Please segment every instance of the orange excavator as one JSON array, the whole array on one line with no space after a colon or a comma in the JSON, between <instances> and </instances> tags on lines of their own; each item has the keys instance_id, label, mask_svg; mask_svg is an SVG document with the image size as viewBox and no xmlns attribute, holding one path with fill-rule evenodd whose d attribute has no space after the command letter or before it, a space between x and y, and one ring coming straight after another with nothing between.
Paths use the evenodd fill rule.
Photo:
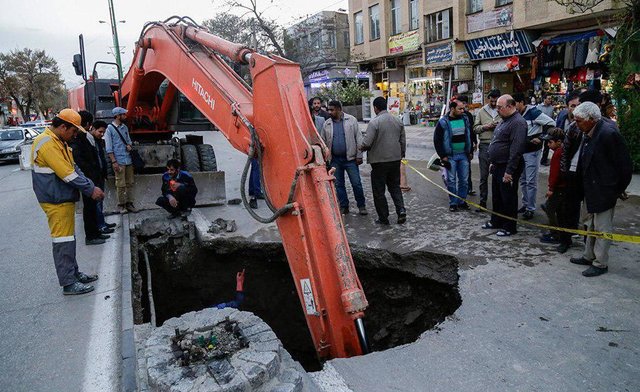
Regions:
<instances>
[{"instance_id":1,"label":"orange excavator","mask_svg":"<svg viewBox=\"0 0 640 392\"><path fill-rule=\"evenodd\" d=\"M145 25L136 46L133 64L125 76L118 91L113 93L115 104L126 108L138 118L145 118L132 129L131 134L163 132L168 121L169 103L179 91L226 137L235 148L248 156L242 176L241 194L244 205L254 218L263 223L275 221L280 232L288 261L311 335L319 358L325 359L360 355L368 351L363 321L364 311L368 304L355 269L336 197L332 173L327 171L328 150L316 130L307 105L299 65L281 57L260 53L241 45L229 42L211 34L188 17L173 17L161 22L150 22ZM250 161L254 157L259 160L266 202L273 214L269 217L261 217L249 208L245 188ZM250 87L222 58L248 66L252 82ZM157 94L162 83L168 83L162 104L158 103Z\"/></svg>"}]
</instances>

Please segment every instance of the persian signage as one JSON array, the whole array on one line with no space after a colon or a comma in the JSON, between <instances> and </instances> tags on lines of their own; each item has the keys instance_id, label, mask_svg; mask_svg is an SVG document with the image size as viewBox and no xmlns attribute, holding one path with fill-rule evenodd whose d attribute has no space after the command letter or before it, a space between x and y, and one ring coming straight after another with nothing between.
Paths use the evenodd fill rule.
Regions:
<instances>
[{"instance_id":1,"label":"persian signage","mask_svg":"<svg viewBox=\"0 0 640 392\"><path fill-rule=\"evenodd\" d=\"M420 42L418 30L408 32L389 37L389 54L398 54L410 52L418 50L420 46Z\"/></svg>"},{"instance_id":2,"label":"persian signage","mask_svg":"<svg viewBox=\"0 0 640 392\"><path fill-rule=\"evenodd\" d=\"M508 57L532 53L533 49L529 38L523 31L514 31L514 32L479 38L466 41L465 46L472 60L482 60L505 57Z\"/></svg>"},{"instance_id":3,"label":"persian signage","mask_svg":"<svg viewBox=\"0 0 640 392\"><path fill-rule=\"evenodd\" d=\"M453 58L452 48L451 44L443 45L426 49L426 64L430 64L451 61Z\"/></svg>"},{"instance_id":4,"label":"persian signage","mask_svg":"<svg viewBox=\"0 0 640 392\"><path fill-rule=\"evenodd\" d=\"M474 14L467 16L467 32L471 33L493 28L509 26L512 25L513 15L513 10L512 6L507 6L485 12Z\"/></svg>"}]
</instances>

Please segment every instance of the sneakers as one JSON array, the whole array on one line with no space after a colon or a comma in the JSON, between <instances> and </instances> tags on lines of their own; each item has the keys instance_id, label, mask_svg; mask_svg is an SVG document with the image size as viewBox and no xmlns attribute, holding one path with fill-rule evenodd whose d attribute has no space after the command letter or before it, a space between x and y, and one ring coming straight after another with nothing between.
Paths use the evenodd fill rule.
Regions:
<instances>
[{"instance_id":1,"label":"sneakers","mask_svg":"<svg viewBox=\"0 0 640 392\"><path fill-rule=\"evenodd\" d=\"M93 239L85 239L85 245L98 245L103 244L107 241L105 239L101 238L97 238Z\"/></svg>"},{"instance_id":2,"label":"sneakers","mask_svg":"<svg viewBox=\"0 0 640 392\"><path fill-rule=\"evenodd\" d=\"M553 244L559 244L559 240L553 237L553 235L549 233L544 233L540 238L540 242L544 243Z\"/></svg>"},{"instance_id":3,"label":"sneakers","mask_svg":"<svg viewBox=\"0 0 640 392\"><path fill-rule=\"evenodd\" d=\"M530 210L526 210L523 214L523 219L527 220L531 220L533 218L534 214L534 212Z\"/></svg>"},{"instance_id":4,"label":"sneakers","mask_svg":"<svg viewBox=\"0 0 640 392\"><path fill-rule=\"evenodd\" d=\"M496 236L501 237L507 237L512 235L512 233L506 230L502 229L501 229L496 232Z\"/></svg>"},{"instance_id":5,"label":"sneakers","mask_svg":"<svg viewBox=\"0 0 640 392\"><path fill-rule=\"evenodd\" d=\"M127 203L126 203L125 207L127 211L133 213L138 212L138 208L137 210L133 204L134 203L129 202Z\"/></svg>"},{"instance_id":6,"label":"sneakers","mask_svg":"<svg viewBox=\"0 0 640 392\"><path fill-rule=\"evenodd\" d=\"M98 275L89 275L85 274L82 272L78 272L76 275L76 277L80 283L86 284L94 281L98 280Z\"/></svg>"},{"instance_id":7,"label":"sneakers","mask_svg":"<svg viewBox=\"0 0 640 392\"><path fill-rule=\"evenodd\" d=\"M253 197L249 199L249 205L251 209L257 209L258 207L257 202L257 198Z\"/></svg>"},{"instance_id":8,"label":"sneakers","mask_svg":"<svg viewBox=\"0 0 640 392\"><path fill-rule=\"evenodd\" d=\"M582 272L582 275L586 277L593 277L598 276L604 274L608 272L608 267L596 267L592 265L586 270Z\"/></svg>"},{"instance_id":9,"label":"sneakers","mask_svg":"<svg viewBox=\"0 0 640 392\"><path fill-rule=\"evenodd\" d=\"M83 294L88 293L94 290L94 286L90 285L87 285L80 282L75 282L75 283L63 287L63 294L66 295L79 295Z\"/></svg>"},{"instance_id":10,"label":"sneakers","mask_svg":"<svg viewBox=\"0 0 640 392\"><path fill-rule=\"evenodd\" d=\"M357 208L359 209L359 215L368 215L368 212L365 206Z\"/></svg>"},{"instance_id":11,"label":"sneakers","mask_svg":"<svg viewBox=\"0 0 640 392\"><path fill-rule=\"evenodd\" d=\"M588 260L583 257L578 257L580 258L570 258L570 262L574 264L581 265L592 265L592 261Z\"/></svg>"},{"instance_id":12,"label":"sneakers","mask_svg":"<svg viewBox=\"0 0 640 392\"><path fill-rule=\"evenodd\" d=\"M398 224L402 224L406 223L406 213L400 213L399 215L398 213L398 218L397 222Z\"/></svg>"}]
</instances>

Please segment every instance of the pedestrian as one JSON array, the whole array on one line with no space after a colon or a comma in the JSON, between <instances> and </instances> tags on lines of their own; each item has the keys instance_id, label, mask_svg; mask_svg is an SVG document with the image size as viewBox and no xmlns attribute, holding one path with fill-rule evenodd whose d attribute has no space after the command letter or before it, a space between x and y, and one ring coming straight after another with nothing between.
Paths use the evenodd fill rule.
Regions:
<instances>
[{"instance_id":1,"label":"pedestrian","mask_svg":"<svg viewBox=\"0 0 640 392\"><path fill-rule=\"evenodd\" d=\"M362 141L362 135L356 118L342 111L342 104L338 101L329 101L328 111L331 117L324 123L321 135L330 152L330 166L335 169L335 187L342 215L349 214L349 200L345 185L345 171L349 177L360 215L368 215L365 203L365 199L358 165L363 164L362 152L359 148Z\"/></svg>"},{"instance_id":2,"label":"pedestrian","mask_svg":"<svg viewBox=\"0 0 640 392\"><path fill-rule=\"evenodd\" d=\"M319 116L323 118L325 119L323 120L328 120L331 116L327 111L323 109L322 100L318 97L314 97L310 99L310 106L311 114L314 116Z\"/></svg>"},{"instance_id":3,"label":"pedestrian","mask_svg":"<svg viewBox=\"0 0 640 392\"><path fill-rule=\"evenodd\" d=\"M573 121L573 111L580 104L579 97L579 93L575 92L570 92L567 96L565 100L567 107L559 112L556 121L556 127L560 128L566 132Z\"/></svg>"},{"instance_id":4,"label":"pedestrian","mask_svg":"<svg viewBox=\"0 0 640 392\"><path fill-rule=\"evenodd\" d=\"M93 119L93 115L87 111L79 111L81 118L81 124L86 132L81 132L71 141L70 146L72 150L74 161L82 171L83 174L97 186L104 183L100 166L100 162L95 140L92 134L86 131L91 126ZM95 245L104 244L109 235L101 233L98 223L97 201L92 199L90 195L82 194L83 208L82 212L83 218L86 245Z\"/></svg>"},{"instance_id":5,"label":"pedestrian","mask_svg":"<svg viewBox=\"0 0 640 392\"><path fill-rule=\"evenodd\" d=\"M77 295L93 291L95 287L86 284L98 279L98 275L88 275L79 271L76 256L75 225L75 204L79 199L79 191L95 200L101 200L104 196L103 191L94 185L75 165L71 149L67 144L74 138L78 131L83 131L80 114L71 109L64 109L53 118L50 126L34 139L31 152L32 174L32 183L35 195L47 218L52 240L53 258L60 286L63 286L63 295Z\"/></svg>"},{"instance_id":6,"label":"pedestrian","mask_svg":"<svg viewBox=\"0 0 640 392\"><path fill-rule=\"evenodd\" d=\"M518 205L518 182L523 169L523 163L522 156L525 150L527 142L527 123L515 107L516 103L512 96L504 95L497 99L496 107L502 120L495 129L493 138L489 150L490 168L492 176L492 204L494 212L510 217L510 220L494 214L491 215L491 220L485 223L481 228L488 229L498 229L496 236L504 237L517 233L516 224Z\"/></svg>"},{"instance_id":7,"label":"pedestrian","mask_svg":"<svg viewBox=\"0 0 640 392\"><path fill-rule=\"evenodd\" d=\"M115 176L115 184L117 191L117 197L119 212L123 214L129 212L138 212L134 206L133 201L134 170L130 153L132 149L132 143L127 126L124 122L126 119L127 110L120 107L116 107L111 111L115 121L108 125L105 137L106 151L111 162Z\"/></svg>"},{"instance_id":8,"label":"pedestrian","mask_svg":"<svg viewBox=\"0 0 640 392\"><path fill-rule=\"evenodd\" d=\"M107 127L107 123L101 120L93 122L93 123L88 132L93 136L93 139L98 155L98 162L100 166L100 181L95 185L102 189L105 189L105 182L108 175L107 168L108 162L107 164L104 142L104 136ZM115 223L108 223L106 222L103 210L103 199L96 202L96 211L98 228L102 234L110 234L114 232L114 228L118 225Z\"/></svg>"},{"instance_id":9,"label":"pedestrian","mask_svg":"<svg viewBox=\"0 0 640 392\"><path fill-rule=\"evenodd\" d=\"M468 190L467 194L473 196L477 194L473 189L473 185L471 167L471 163L474 154L477 149L478 143L478 136L475 132L471 131L470 135L472 146L471 152L468 155L469 165L468 186ZM464 115L468 118L471 129L473 128L475 121L474 115L468 110L469 105L468 102L468 96L464 95L457 96L460 101L464 103Z\"/></svg>"},{"instance_id":10,"label":"pedestrian","mask_svg":"<svg viewBox=\"0 0 640 392\"><path fill-rule=\"evenodd\" d=\"M459 100L455 100L449 103L449 112L439 120L435 128L434 135L434 145L441 162L447 168L447 190L457 196L449 195L449 210L454 213L460 209L469 210L468 204L464 201L467 197L469 169L469 155L472 150L471 135L471 124L464 112L464 103Z\"/></svg>"},{"instance_id":11,"label":"pedestrian","mask_svg":"<svg viewBox=\"0 0 640 392\"><path fill-rule=\"evenodd\" d=\"M187 171L180 170L181 163L176 159L170 159L166 166L167 170L162 177L161 196L156 200L156 204L170 213L170 218L182 217L186 217L194 206L196 202L195 198L198 191L193 178Z\"/></svg>"},{"instance_id":12,"label":"pedestrian","mask_svg":"<svg viewBox=\"0 0 640 392\"><path fill-rule=\"evenodd\" d=\"M480 174L480 205L486 209L488 197L488 183L490 162L488 153L490 144L493 138L494 131L501 119L496 106L497 100L501 95L500 90L494 89L489 92L487 97L488 103L479 110L476 117L473 130L478 137L478 154ZM482 209L476 209L477 213L483 211Z\"/></svg>"},{"instance_id":13,"label":"pedestrian","mask_svg":"<svg viewBox=\"0 0 640 392\"><path fill-rule=\"evenodd\" d=\"M250 208L254 209L258 209L257 199L264 199L264 197L261 186L260 169L260 164L257 158L252 158L249 179L249 194L250 198L249 203Z\"/></svg>"},{"instance_id":14,"label":"pedestrian","mask_svg":"<svg viewBox=\"0 0 640 392\"><path fill-rule=\"evenodd\" d=\"M564 139L564 130L560 128L554 127L548 131L543 138L553 152L551 160L548 181L548 190L546 194L546 213L549 221L549 225L554 227L571 228L570 223L566 215L567 209L565 205L566 197L566 184L564 179L560 172L560 161L562 153L562 143ZM557 249L559 253L565 253L570 247L572 243L572 237L570 233L556 230L551 230L550 232L542 235L540 241L546 243L559 244Z\"/></svg>"},{"instance_id":15,"label":"pedestrian","mask_svg":"<svg viewBox=\"0 0 640 392\"><path fill-rule=\"evenodd\" d=\"M367 152L367 160L371 167L371 183L374 202L378 218L375 222L384 225L389 225L389 212L387 200L385 194L385 185L392 198L396 211L398 224L404 224L406 220L406 212L402 192L400 188L400 169L401 159L405 158L406 146L406 138L404 126L399 120L387 112L387 100L382 97L376 97L373 102L373 109L376 117L369 122L364 140L362 141L361 150Z\"/></svg>"},{"instance_id":16,"label":"pedestrian","mask_svg":"<svg viewBox=\"0 0 640 392\"><path fill-rule=\"evenodd\" d=\"M597 104L590 102L580 103L574 112L574 118L577 126L583 134L578 165L582 180L586 209L590 216L588 223L588 231L612 233L614 211L617 200L625 191L631 180L632 172L632 161L624 140L615 123L602 117L600 109ZM573 264L588 265L588 269L582 272L583 276L590 277L601 275L608 271L608 253L611 240L589 236L586 241L583 257L569 259Z\"/></svg>"},{"instance_id":17,"label":"pedestrian","mask_svg":"<svg viewBox=\"0 0 640 392\"><path fill-rule=\"evenodd\" d=\"M520 184L522 192L522 206L517 213L522 213L525 220L529 220L533 218L536 207L537 185L537 178L539 170L541 150L543 146L542 136L546 133L546 130L555 126L555 121L550 117L543 113L533 105L527 105L525 96L521 93L517 93L512 96L516 103L516 108L525 120L528 126L527 141L527 146L523 156L524 162L524 168L520 180Z\"/></svg>"},{"instance_id":18,"label":"pedestrian","mask_svg":"<svg viewBox=\"0 0 640 392\"><path fill-rule=\"evenodd\" d=\"M554 113L555 109L553 97L551 94L544 93L543 96L543 102L537 105L536 108L546 115L551 118L554 118Z\"/></svg>"}]
</instances>

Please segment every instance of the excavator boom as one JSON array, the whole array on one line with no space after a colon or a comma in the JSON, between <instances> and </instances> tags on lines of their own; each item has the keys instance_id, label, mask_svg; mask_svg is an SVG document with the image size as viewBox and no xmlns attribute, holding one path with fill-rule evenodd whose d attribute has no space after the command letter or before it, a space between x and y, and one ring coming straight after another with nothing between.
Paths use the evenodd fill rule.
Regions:
<instances>
[{"instance_id":1,"label":"excavator boom","mask_svg":"<svg viewBox=\"0 0 640 392\"><path fill-rule=\"evenodd\" d=\"M152 102L159 86L166 78L170 82L168 92L180 91L210 121L220 130L235 148L251 157L257 157L261 163L264 192L274 213L271 219L257 218L265 222L275 220L281 235L285 251L312 338L320 359L361 355L366 349L362 320L367 302L355 269L335 194L334 178L326 169L327 149L317 133L307 106L299 65L281 57L257 53L248 48L224 40L211 34L187 18L172 18L164 22L147 23L136 46L133 65L123 80L120 106L126 106L130 113L153 115L162 122L163 109L152 108L144 102ZM249 64L253 87L248 86L220 56L226 56L235 62Z\"/></svg>"}]
</instances>

